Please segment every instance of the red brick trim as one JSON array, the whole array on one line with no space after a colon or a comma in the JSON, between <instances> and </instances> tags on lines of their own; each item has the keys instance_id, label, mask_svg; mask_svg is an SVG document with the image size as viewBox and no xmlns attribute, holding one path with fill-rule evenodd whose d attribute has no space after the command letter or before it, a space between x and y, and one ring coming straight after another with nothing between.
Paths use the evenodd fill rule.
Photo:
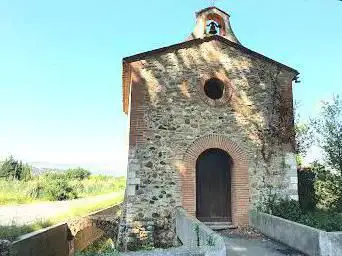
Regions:
<instances>
[{"instance_id":1,"label":"red brick trim","mask_svg":"<svg viewBox=\"0 0 342 256\"><path fill-rule=\"evenodd\" d=\"M131 81L131 85L130 89L131 97L130 101L129 130L129 143L130 147L145 143L145 139L143 135L147 128L147 121L144 115L146 111L148 99L146 87L146 82L140 75L140 71L142 67L142 62L136 62L131 64L130 63Z\"/></svg>"},{"instance_id":2,"label":"red brick trim","mask_svg":"<svg viewBox=\"0 0 342 256\"><path fill-rule=\"evenodd\" d=\"M210 148L218 148L226 151L231 157L233 161L233 166L231 175L232 219L233 225L241 225L248 224L249 197L248 168L248 162L244 153L238 145L230 140L226 137L221 135L208 135L203 137L202 137L193 142L186 152L183 158L183 169L181 177L182 205L189 213L195 216L196 212L196 162L199 155L204 151Z\"/></svg>"}]
</instances>

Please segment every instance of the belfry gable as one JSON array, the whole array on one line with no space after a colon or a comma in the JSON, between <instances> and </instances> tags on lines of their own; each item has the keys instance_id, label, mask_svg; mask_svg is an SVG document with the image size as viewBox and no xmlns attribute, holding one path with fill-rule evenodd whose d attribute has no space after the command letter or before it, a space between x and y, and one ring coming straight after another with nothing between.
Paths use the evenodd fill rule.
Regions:
<instances>
[{"instance_id":1,"label":"belfry gable","mask_svg":"<svg viewBox=\"0 0 342 256\"><path fill-rule=\"evenodd\" d=\"M255 58L260 59L263 61L271 63L293 74L293 80L299 75L298 71L286 65L276 61L250 49L238 43L233 42L226 38L219 35L213 35L202 38L198 38L190 40L180 43L164 47L141 53L127 57L123 58L123 82L122 86L123 90L123 110L127 115L129 104L129 92L131 80L131 72L130 63L140 61L150 57L164 54L176 51L181 49L193 47L202 44L206 42L215 41L234 48L240 51L243 53Z\"/></svg>"}]
</instances>

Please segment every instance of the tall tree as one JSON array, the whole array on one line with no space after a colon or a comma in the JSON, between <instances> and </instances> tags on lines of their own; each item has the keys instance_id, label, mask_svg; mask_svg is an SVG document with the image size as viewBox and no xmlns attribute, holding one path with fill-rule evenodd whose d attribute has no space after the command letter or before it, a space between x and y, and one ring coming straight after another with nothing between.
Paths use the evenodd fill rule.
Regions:
<instances>
[{"instance_id":1,"label":"tall tree","mask_svg":"<svg viewBox=\"0 0 342 256\"><path fill-rule=\"evenodd\" d=\"M27 180L31 178L32 170L32 169L29 165L25 164L24 164L20 161L16 160L13 156L11 156L5 160L0 169L0 178L14 179L21 180Z\"/></svg>"},{"instance_id":2,"label":"tall tree","mask_svg":"<svg viewBox=\"0 0 342 256\"><path fill-rule=\"evenodd\" d=\"M11 178L15 178L16 174L16 167L18 163L13 157L14 156L11 156L5 160L0 169L0 177Z\"/></svg>"},{"instance_id":3,"label":"tall tree","mask_svg":"<svg viewBox=\"0 0 342 256\"><path fill-rule=\"evenodd\" d=\"M296 143L296 155L297 165L300 166L302 165L303 159L306 156L307 152L312 145L314 141L313 131L308 123L301 120L298 109L300 103L296 102L295 101L295 106L294 110L295 114L295 124L294 129L295 127Z\"/></svg>"},{"instance_id":4,"label":"tall tree","mask_svg":"<svg viewBox=\"0 0 342 256\"><path fill-rule=\"evenodd\" d=\"M324 151L327 164L332 168L340 172L342 176L342 101L338 95L334 96L331 102L324 102L320 114L317 118L313 120L313 126L317 132L319 144Z\"/></svg>"}]
</instances>

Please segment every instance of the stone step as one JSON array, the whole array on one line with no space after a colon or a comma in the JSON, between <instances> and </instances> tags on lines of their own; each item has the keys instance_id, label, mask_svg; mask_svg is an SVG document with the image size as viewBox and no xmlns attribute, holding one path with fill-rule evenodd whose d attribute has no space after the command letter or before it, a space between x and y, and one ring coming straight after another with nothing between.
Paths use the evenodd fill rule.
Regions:
<instances>
[{"instance_id":1,"label":"stone step","mask_svg":"<svg viewBox=\"0 0 342 256\"><path fill-rule=\"evenodd\" d=\"M221 230L235 228L237 227L233 226L231 222L204 222L205 226L206 225L213 230Z\"/></svg>"}]
</instances>

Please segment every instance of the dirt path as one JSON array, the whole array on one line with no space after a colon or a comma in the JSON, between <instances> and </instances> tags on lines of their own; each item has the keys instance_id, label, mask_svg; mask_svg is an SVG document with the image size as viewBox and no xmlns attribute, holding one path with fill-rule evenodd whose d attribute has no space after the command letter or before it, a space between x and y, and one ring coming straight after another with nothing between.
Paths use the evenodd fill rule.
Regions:
<instances>
[{"instance_id":1,"label":"dirt path","mask_svg":"<svg viewBox=\"0 0 342 256\"><path fill-rule=\"evenodd\" d=\"M61 215L69 211L71 207L75 207L82 206L90 204L95 204L104 201L116 198L120 193L116 192L109 194L102 195L86 198L66 201L48 202L30 204L16 205L10 205L0 206L0 225L18 225L29 224L33 223L37 221L43 221L48 219L57 215Z\"/></svg>"}]
</instances>

